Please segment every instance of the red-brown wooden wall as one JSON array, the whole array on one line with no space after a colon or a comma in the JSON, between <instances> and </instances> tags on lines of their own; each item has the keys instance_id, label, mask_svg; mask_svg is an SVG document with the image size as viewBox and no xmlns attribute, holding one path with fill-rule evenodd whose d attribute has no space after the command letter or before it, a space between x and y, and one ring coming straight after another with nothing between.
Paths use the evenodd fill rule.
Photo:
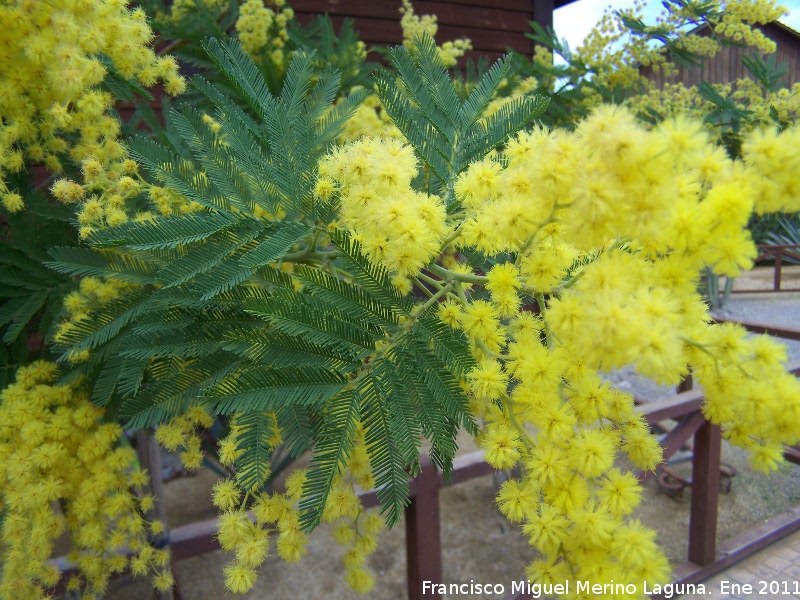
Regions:
<instances>
[{"instance_id":1,"label":"red-brown wooden wall","mask_svg":"<svg viewBox=\"0 0 800 600\"><path fill-rule=\"evenodd\" d=\"M510 48L518 52L530 55L533 50L533 41L523 35L532 31L529 22L535 20L546 26L552 26L552 13L554 9L574 0L421 0L412 2L416 15L435 14L438 18L439 29L437 36L437 43L464 37L470 38L474 49L468 56L484 55L491 60L498 58ZM353 18L361 39L368 45L396 45L402 42L402 32L400 26L400 0L289 0L301 23L307 23L316 14L329 13L337 29L344 18Z\"/></svg>"},{"instance_id":2,"label":"red-brown wooden wall","mask_svg":"<svg viewBox=\"0 0 800 600\"><path fill-rule=\"evenodd\" d=\"M753 54L754 50L737 47L723 47L716 55L703 61L703 68L695 67L685 68L680 66L677 74L666 79L662 73L653 73L651 68L642 68L642 74L656 83L659 88L666 83L682 83L687 86L696 85L703 81L711 83L729 83L741 78L750 76L741 60L743 56ZM777 48L775 55L778 63L786 62L788 68L788 80L784 80L782 84L790 86L800 81L800 33L793 30L779 23L771 23L759 28L766 36L776 42ZM710 31L706 28L695 32L699 35L708 35Z\"/></svg>"}]
</instances>

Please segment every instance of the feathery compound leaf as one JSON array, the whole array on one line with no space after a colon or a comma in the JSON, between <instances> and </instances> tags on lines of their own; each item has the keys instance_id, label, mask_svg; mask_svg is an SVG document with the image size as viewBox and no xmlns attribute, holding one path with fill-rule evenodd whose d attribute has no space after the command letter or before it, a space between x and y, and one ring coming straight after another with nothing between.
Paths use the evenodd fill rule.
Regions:
<instances>
[{"instance_id":1,"label":"feathery compound leaf","mask_svg":"<svg viewBox=\"0 0 800 600\"><path fill-rule=\"evenodd\" d=\"M158 263L151 258L147 259L133 253L119 253L112 251L101 252L93 249L67 246L50 248L48 252L54 261L43 263L48 267L60 273L72 276L85 277L85 276L102 277L128 283L149 284L155 283Z\"/></svg>"},{"instance_id":2,"label":"feathery compound leaf","mask_svg":"<svg viewBox=\"0 0 800 600\"><path fill-rule=\"evenodd\" d=\"M364 89L360 89L352 92L338 103L330 107L314 121L317 138L317 148L319 152L325 151L339 136L347 121L370 92Z\"/></svg>"},{"instance_id":3,"label":"feathery compound leaf","mask_svg":"<svg viewBox=\"0 0 800 600\"><path fill-rule=\"evenodd\" d=\"M127 427L137 429L154 425L186 411L189 407L198 404L198 398L205 390L214 386L222 380L230 376L242 365L243 361L234 359L227 352L219 352L214 355L202 358L193 362L181 361L174 361L175 367L170 373L163 375L146 389L135 396L124 401L120 410L121 417L128 420Z\"/></svg>"},{"instance_id":4,"label":"feathery compound leaf","mask_svg":"<svg viewBox=\"0 0 800 600\"><path fill-rule=\"evenodd\" d=\"M459 123L462 129L469 129L478 120L496 92L500 84L509 72L511 62L510 57L506 55L496 62L481 78L478 84L472 91L461 107Z\"/></svg>"},{"instance_id":5,"label":"feathery compound leaf","mask_svg":"<svg viewBox=\"0 0 800 600\"><path fill-rule=\"evenodd\" d=\"M438 358L429 348L427 343L419 340L413 340L410 349L416 357L416 364L412 371L413 377L429 391L429 399L435 401L441 406L448 418L463 427L473 435L477 434L477 428L469 408L469 402L457 379L450 371L447 365Z\"/></svg>"},{"instance_id":6,"label":"feathery compound leaf","mask_svg":"<svg viewBox=\"0 0 800 600\"><path fill-rule=\"evenodd\" d=\"M272 368L258 367L240 372L236 376L222 381L205 393L205 400L210 409L216 414L226 414L236 411L265 410L270 411L282 406L296 405L316 405L338 393L346 385L347 380L337 372L315 367L307 367L302 369L292 368Z\"/></svg>"},{"instance_id":7,"label":"feathery compound leaf","mask_svg":"<svg viewBox=\"0 0 800 600\"><path fill-rule=\"evenodd\" d=\"M394 123L400 130L421 158L430 166L434 173L442 182L447 182L449 175L449 149L453 147L448 144L446 137L432 124L428 122L420 109L413 105L400 89L394 79L393 75L386 71L381 71L376 77L375 83L376 91L385 109Z\"/></svg>"},{"instance_id":8,"label":"feathery compound leaf","mask_svg":"<svg viewBox=\"0 0 800 600\"><path fill-rule=\"evenodd\" d=\"M201 213L182 216L168 216L142 222L131 222L103 230L97 230L91 234L90 239L96 246L127 246L134 249L159 249L173 248L205 239L218 232L229 228L240 222L240 217L230 214Z\"/></svg>"},{"instance_id":9,"label":"feathery compound leaf","mask_svg":"<svg viewBox=\"0 0 800 600\"><path fill-rule=\"evenodd\" d=\"M120 375L125 365L127 359L118 354L114 354L104 363L99 374L94 381L92 388L92 402L98 406L106 406L111 400L116 390Z\"/></svg>"},{"instance_id":10,"label":"feathery compound leaf","mask_svg":"<svg viewBox=\"0 0 800 600\"><path fill-rule=\"evenodd\" d=\"M397 318L390 307L369 295L362 289L330 275L318 269L303 265L299 265L295 271L300 281L304 283L305 290L337 307L348 316L354 319L378 319L383 325L393 325L397 323Z\"/></svg>"},{"instance_id":11,"label":"feathery compound leaf","mask_svg":"<svg viewBox=\"0 0 800 600\"><path fill-rule=\"evenodd\" d=\"M49 290L43 290L34 293L26 298L21 302L13 305L14 310L10 317L10 324L3 337L4 344L11 344L24 330L26 326L46 302L49 294Z\"/></svg>"},{"instance_id":12,"label":"feathery compound leaf","mask_svg":"<svg viewBox=\"0 0 800 600\"><path fill-rule=\"evenodd\" d=\"M417 51L419 69L423 78L424 85L435 105L447 121L447 130L443 132L452 145L455 141L455 133L459 125L461 104L454 85L440 57L434 39L426 34L414 41Z\"/></svg>"},{"instance_id":13,"label":"feathery compound leaf","mask_svg":"<svg viewBox=\"0 0 800 600\"><path fill-rule=\"evenodd\" d=\"M223 348L253 362L275 367L291 367L302 368L306 366L315 366L334 369L344 373L360 363L348 361L339 353L319 345L313 344L301 337L294 337L273 329L261 328L257 329L236 329L228 335Z\"/></svg>"},{"instance_id":14,"label":"feathery compound leaf","mask_svg":"<svg viewBox=\"0 0 800 600\"><path fill-rule=\"evenodd\" d=\"M496 112L489 117L478 121L465 133L463 142L459 147L453 170L458 173L465 168L472 162L481 158L524 127L530 121L544 112L549 104L549 99L543 96L515 98L503 106Z\"/></svg>"},{"instance_id":15,"label":"feathery compound leaf","mask_svg":"<svg viewBox=\"0 0 800 600\"><path fill-rule=\"evenodd\" d=\"M317 431L309 416L309 409L303 406L292 405L279 407L276 411L284 446L290 453L292 457L298 457L312 447Z\"/></svg>"},{"instance_id":16,"label":"feathery compound leaf","mask_svg":"<svg viewBox=\"0 0 800 600\"><path fill-rule=\"evenodd\" d=\"M412 331L412 336L420 339L423 344L431 348L434 354L458 377L464 377L476 364L474 357L469 349L467 340L461 331L452 329L438 318L429 314L424 314L418 318Z\"/></svg>"},{"instance_id":17,"label":"feathery compound leaf","mask_svg":"<svg viewBox=\"0 0 800 600\"><path fill-rule=\"evenodd\" d=\"M306 102L314 73L313 59L315 55L315 50L298 52L293 58L287 71L280 96L281 103L286 113L286 117L289 122L295 121L305 116L303 109L307 106Z\"/></svg>"},{"instance_id":18,"label":"feathery compound leaf","mask_svg":"<svg viewBox=\"0 0 800 600\"><path fill-rule=\"evenodd\" d=\"M240 93L251 108L262 120L266 120L274 112L276 103L257 66L250 56L243 50L238 40L232 38L224 39L212 39L206 41L203 46L211 59L231 85Z\"/></svg>"},{"instance_id":19,"label":"feathery compound leaf","mask_svg":"<svg viewBox=\"0 0 800 600\"><path fill-rule=\"evenodd\" d=\"M432 462L441 469L446 479L449 477L457 447L456 437L458 432L457 422L449 418L441 406L430 398L431 393L421 380L416 375L416 363L414 355L401 349L401 358L397 362L397 377L403 380L406 391L416 413L423 434L431 443L430 457Z\"/></svg>"},{"instance_id":20,"label":"feathery compound leaf","mask_svg":"<svg viewBox=\"0 0 800 600\"><path fill-rule=\"evenodd\" d=\"M257 123L224 94L211 84L201 78L195 77L195 84L216 106L216 117L222 128L220 135L228 149L232 154L231 159L250 187L250 199L263 209L273 214L277 214L280 208L291 204L275 183L278 177L272 163L272 155L265 125Z\"/></svg>"},{"instance_id":21,"label":"feathery compound leaf","mask_svg":"<svg viewBox=\"0 0 800 600\"><path fill-rule=\"evenodd\" d=\"M72 328L64 334L64 344L73 344L69 352L76 353L93 349L107 342L118 335L130 323L145 312L150 307L150 299L149 292L145 289L136 289L122 293L121 297L106 304L99 309L94 310L85 318L73 324Z\"/></svg>"},{"instance_id":22,"label":"feathery compound leaf","mask_svg":"<svg viewBox=\"0 0 800 600\"><path fill-rule=\"evenodd\" d=\"M309 235L311 229L304 224L291 221L283 221L276 224L276 229L270 237L253 250L244 255L240 260L240 265L253 270L276 261L281 258L296 244Z\"/></svg>"},{"instance_id":23,"label":"feathery compound leaf","mask_svg":"<svg viewBox=\"0 0 800 600\"><path fill-rule=\"evenodd\" d=\"M416 48L418 53L415 58L404 46L397 46L391 49L392 62L404 84L406 93L411 101L420 108L421 112L425 118L445 139L450 147L455 143L455 121L446 114L443 106L444 101L435 83L427 77L443 66L436 52L431 56L429 45L423 48L419 46L420 40L417 40ZM426 36L429 42L435 44L430 37ZM456 110L459 103L456 96Z\"/></svg>"},{"instance_id":24,"label":"feathery compound leaf","mask_svg":"<svg viewBox=\"0 0 800 600\"><path fill-rule=\"evenodd\" d=\"M253 277L253 281L263 286L267 289L281 288L295 292L294 278L290 274L269 266L264 266L256 271Z\"/></svg>"},{"instance_id":25,"label":"feathery compound leaf","mask_svg":"<svg viewBox=\"0 0 800 600\"><path fill-rule=\"evenodd\" d=\"M142 136L135 136L127 143L132 157L143 165L159 181L176 192L208 209L226 212L230 210L230 202L214 188L209 179L199 172L191 161L182 158L155 142ZM180 140L176 140L175 144L180 144Z\"/></svg>"},{"instance_id":26,"label":"feathery compound leaf","mask_svg":"<svg viewBox=\"0 0 800 600\"><path fill-rule=\"evenodd\" d=\"M409 503L409 484L406 463L397 442L407 444L408 440L398 438L401 434L393 417L394 408L390 405L390 400L385 382L386 375L379 368L376 374L365 379L359 389L362 401L361 405L362 421L365 432L366 447L377 488L377 496L381 504L381 514L385 515L388 527L392 527L402 518L404 509Z\"/></svg>"},{"instance_id":27,"label":"feathery compound leaf","mask_svg":"<svg viewBox=\"0 0 800 600\"><path fill-rule=\"evenodd\" d=\"M382 388L387 391L390 420L395 436L396 443L411 476L417 476L421 468L419 461L419 452L421 437L421 428L416 416L412 399L415 393L413 383L401 375L399 364L404 358L404 353L395 348L390 350L390 352L381 368L380 377Z\"/></svg>"},{"instance_id":28,"label":"feathery compound leaf","mask_svg":"<svg viewBox=\"0 0 800 600\"><path fill-rule=\"evenodd\" d=\"M243 246L250 243L263 229L262 225L254 221L245 221L234 227L214 234L202 242L187 247L183 255L167 264L158 274L158 278L167 288L182 284L214 268Z\"/></svg>"},{"instance_id":29,"label":"feathery compound leaf","mask_svg":"<svg viewBox=\"0 0 800 600\"><path fill-rule=\"evenodd\" d=\"M300 337L313 344L325 347L340 353L343 358L351 359L374 348L375 340L378 336L356 324L339 318L335 314L336 310L321 310L311 305L309 299L299 294L289 294L278 296L276 290L276 295L269 298L255 300L247 303L247 312L264 319L281 331L291 336Z\"/></svg>"},{"instance_id":30,"label":"feathery compound leaf","mask_svg":"<svg viewBox=\"0 0 800 600\"><path fill-rule=\"evenodd\" d=\"M242 452L236 460L237 471L236 477L239 484L244 490L252 491L262 486L270 473L272 446L270 442L274 435L275 421L272 414L262 411L249 411L238 413L236 421L237 431L237 449Z\"/></svg>"},{"instance_id":31,"label":"feathery compound leaf","mask_svg":"<svg viewBox=\"0 0 800 600\"><path fill-rule=\"evenodd\" d=\"M319 74L313 89L306 99L305 104L306 119L312 123L317 122L326 112L334 101L338 90L341 79L341 74L330 66L327 66L323 72Z\"/></svg>"},{"instance_id":32,"label":"feathery compound leaf","mask_svg":"<svg viewBox=\"0 0 800 600\"><path fill-rule=\"evenodd\" d=\"M324 508L335 478L343 473L353 449L357 425L360 420L361 397L355 390L349 389L331 398L324 406L324 421L315 446L314 456L310 464L303 490L303 497L299 505L301 527L309 532L320 523Z\"/></svg>"},{"instance_id":33,"label":"feathery compound leaf","mask_svg":"<svg viewBox=\"0 0 800 600\"><path fill-rule=\"evenodd\" d=\"M203 123L201 114L190 106L183 106L181 112L173 109L172 116L176 129L193 152L196 158L217 189L224 194L229 203L241 212L251 211L256 204L250 181L246 174L241 171L233 158L233 153L226 144L222 144L208 126Z\"/></svg>"},{"instance_id":34,"label":"feathery compound leaf","mask_svg":"<svg viewBox=\"0 0 800 600\"><path fill-rule=\"evenodd\" d=\"M217 115L224 124L224 121L232 119L236 121L246 137L251 140L258 140L264 144L264 149L267 150L266 146L267 142L260 124L243 110L225 93L216 86L199 75L195 75L192 79L193 85L217 107Z\"/></svg>"},{"instance_id":35,"label":"feathery compound leaf","mask_svg":"<svg viewBox=\"0 0 800 600\"><path fill-rule=\"evenodd\" d=\"M352 275L354 280L369 294L382 303L392 307L395 312L402 314L408 314L412 307L411 302L402 296L391 283L388 273L382 266L373 264L361 253L360 244L351 238L344 230L337 229L330 233L331 242L346 255L341 260L345 265L346 271Z\"/></svg>"}]
</instances>

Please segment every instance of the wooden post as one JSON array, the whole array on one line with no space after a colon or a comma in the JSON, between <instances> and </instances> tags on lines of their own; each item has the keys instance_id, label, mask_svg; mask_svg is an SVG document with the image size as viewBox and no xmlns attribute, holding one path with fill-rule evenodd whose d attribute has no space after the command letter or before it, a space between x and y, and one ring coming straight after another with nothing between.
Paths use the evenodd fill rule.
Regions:
<instances>
[{"instance_id":1,"label":"wooden post","mask_svg":"<svg viewBox=\"0 0 800 600\"><path fill-rule=\"evenodd\" d=\"M701 566L713 563L716 559L716 539L720 470L721 442L721 431L719 426L707 422L695 433L692 478L688 560Z\"/></svg>"},{"instance_id":2,"label":"wooden post","mask_svg":"<svg viewBox=\"0 0 800 600\"><path fill-rule=\"evenodd\" d=\"M783 246L776 247L776 253L774 271L774 290L778 292L781 288L781 278L782 262Z\"/></svg>"},{"instance_id":3,"label":"wooden post","mask_svg":"<svg viewBox=\"0 0 800 600\"><path fill-rule=\"evenodd\" d=\"M414 482L416 492L405 511L408 599L413 600L441 600L441 594L431 592L430 587L423 596L423 582L427 581L436 584L442 584L441 537L439 496L439 477L435 466L430 463L428 457L422 456L420 460L422 468L421 472Z\"/></svg>"},{"instance_id":4,"label":"wooden post","mask_svg":"<svg viewBox=\"0 0 800 600\"><path fill-rule=\"evenodd\" d=\"M150 481L150 492L154 497L154 507L147 515L148 520L160 520L164 525L164 531L157 536L152 536L149 542L155 547L161 547L169 543L169 533L166 520L166 507L164 489L162 477L162 467L160 449L158 443L153 436L148 435L143 429L136 432L136 448L141 468L148 472ZM160 592L154 590L154 599L159 600L171 600L175 598L172 591ZM171 567L174 576L175 570L171 560Z\"/></svg>"},{"instance_id":5,"label":"wooden post","mask_svg":"<svg viewBox=\"0 0 800 600\"><path fill-rule=\"evenodd\" d=\"M691 373L686 375L686 376L677 387L677 393L682 393L693 389L693 379Z\"/></svg>"},{"instance_id":6,"label":"wooden post","mask_svg":"<svg viewBox=\"0 0 800 600\"><path fill-rule=\"evenodd\" d=\"M532 4L533 16L532 20L542 26L545 30L545 31L553 29L554 0L533 0ZM530 48L531 56L534 56L537 44L532 39Z\"/></svg>"},{"instance_id":7,"label":"wooden post","mask_svg":"<svg viewBox=\"0 0 800 600\"><path fill-rule=\"evenodd\" d=\"M540 25L546 30L549 28L552 29L553 25L554 0L533 0L533 20Z\"/></svg>"}]
</instances>

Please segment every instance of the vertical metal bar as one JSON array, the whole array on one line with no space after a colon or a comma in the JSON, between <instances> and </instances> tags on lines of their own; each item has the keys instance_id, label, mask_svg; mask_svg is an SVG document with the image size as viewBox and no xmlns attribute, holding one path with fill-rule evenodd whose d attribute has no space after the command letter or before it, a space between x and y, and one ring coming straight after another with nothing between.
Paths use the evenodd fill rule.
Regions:
<instances>
[{"instance_id":1,"label":"vertical metal bar","mask_svg":"<svg viewBox=\"0 0 800 600\"><path fill-rule=\"evenodd\" d=\"M707 422L695 433L692 478L688 560L701 566L713 563L716 559L716 538L719 491L721 445L721 432L719 426Z\"/></svg>"},{"instance_id":2,"label":"vertical metal bar","mask_svg":"<svg viewBox=\"0 0 800 600\"><path fill-rule=\"evenodd\" d=\"M441 600L441 595L429 584L442 584L441 536L439 495L439 480L436 467L432 465L427 456L420 459L422 470L414 482L416 492L405 511L406 545L408 581L408 600L436 599ZM428 586L424 588L424 582L429 582Z\"/></svg>"},{"instance_id":3,"label":"vertical metal bar","mask_svg":"<svg viewBox=\"0 0 800 600\"><path fill-rule=\"evenodd\" d=\"M777 247L776 250L775 266L774 277L774 290L778 292L781 288L781 277L782 261L783 247Z\"/></svg>"}]
</instances>

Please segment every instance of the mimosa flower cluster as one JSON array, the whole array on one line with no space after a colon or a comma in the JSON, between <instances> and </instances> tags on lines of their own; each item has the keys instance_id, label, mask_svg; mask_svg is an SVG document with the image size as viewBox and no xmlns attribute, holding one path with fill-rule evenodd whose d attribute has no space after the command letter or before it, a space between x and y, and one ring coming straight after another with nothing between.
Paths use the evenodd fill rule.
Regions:
<instances>
[{"instance_id":1,"label":"mimosa flower cluster","mask_svg":"<svg viewBox=\"0 0 800 600\"><path fill-rule=\"evenodd\" d=\"M53 340L56 344L65 343L65 340L80 322L88 318L90 310L95 309L117 299L122 291L132 285L113 280L104 281L95 277L85 277L80 280L78 289L71 292L65 296L63 301L64 317L53 336ZM65 358L74 363L84 362L89 356L89 350L78 352L70 352Z\"/></svg>"},{"instance_id":2,"label":"mimosa flower cluster","mask_svg":"<svg viewBox=\"0 0 800 600\"><path fill-rule=\"evenodd\" d=\"M244 490L237 479L224 479L216 483L212 491L212 499L215 506L220 509L218 537L222 549L235 553L235 559L224 568L226 588L235 593L245 593L255 585L258 575L257 571L269 555L271 535L276 534L275 546L279 556L288 562L296 562L305 555L308 537L301 529L296 504L299 500L305 478L305 470L296 470L286 479L286 493L273 493L261 492L263 481ZM240 445L241 428L233 417L228 435L219 443L219 459L224 466L236 469L236 461L241 454ZM272 448L281 443L280 431L273 414L272 438L267 441ZM252 518L246 511L247 505L252 505ZM264 477L271 475L268 470Z\"/></svg>"},{"instance_id":3,"label":"mimosa flower cluster","mask_svg":"<svg viewBox=\"0 0 800 600\"><path fill-rule=\"evenodd\" d=\"M307 475L306 469L295 469L285 480L285 493L261 492L263 482L249 487L243 485L241 479L246 472L237 461L241 454L242 428L233 417L228 435L219 444L219 462L237 473L236 477L217 481L212 491L213 504L220 509L218 538L222 548L234 553L235 559L225 567L225 586L234 593L246 593L256 584L259 569L269 554L271 536L276 536L275 548L279 557L288 562L296 562L306 554L309 536L300 529L298 505ZM377 513L365 511L356 493L357 489L370 490L374 485L362 427L357 427L354 448L349 459L347 471L334 482L322 515L323 522L334 523L333 538L344 547L343 560L347 582L356 592L367 593L374 585L374 578L365 567L366 559L377 549L377 535L384 527L384 521ZM273 412L272 438L266 441L273 448L282 442L279 426ZM186 428L177 417L168 426L186 435ZM169 434L175 443L187 444L186 438L179 440L177 434ZM157 435L167 438L160 428ZM268 470L264 478L269 479L271 474Z\"/></svg>"},{"instance_id":4,"label":"mimosa flower cluster","mask_svg":"<svg viewBox=\"0 0 800 600\"><path fill-rule=\"evenodd\" d=\"M415 40L425 35L435 38L438 28L437 15L416 15L411 0L402 0L400 11L402 15L400 23L403 32L404 44L409 50L413 50ZM463 56L465 52L472 49L471 41L466 38L460 38L452 41L447 41L437 47L439 56L446 67L452 67L456 65L459 57Z\"/></svg>"},{"instance_id":5,"label":"mimosa flower cluster","mask_svg":"<svg viewBox=\"0 0 800 600\"><path fill-rule=\"evenodd\" d=\"M745 140L744 160L733 161L711 139L701 123L679 116L647 131L624 107L600 107L572 132L538 129L518 134L502 151L473 164L458 177L453 188L461 206L429 229L439 234L409 264L406 274L428 271L423 280L440 291L439 318L466 334L479 365L466 376L473 413L485 422L478 439L488 462L500 470L521 464L523 475L504 484L497 497L499 509L513 522L518 523L542 556L530 565L526 576L536 583L558 583L570 579L660 584L668 580L669 566L650 531L628 518L642 497L636 477L614 467L620 451L637 469L652 470L661 462L662 449L635 408L632 396L608 385L602 373L628 364L658 382L676 384L691 371L706 390L705 412L731 442L750 450L754 467L771 471L781 462L782 446L800 440L800 383L784 371L785 349L767 337L748 337L740 326L713 324L706 305L696 291L700 273L706 267L729 277L750 266L756 250L745 227L752 212L799 209L800 153L797 129L756 131ZM394 225L422 214L412 201L401 214L389 201L398 187L376 193L386 179L384 156L403 157L405 148L390 140L362 140L334 152L320 168L320 185L341 195L341 221L364 238L364 247L378 263L397 265L385 257L405 234ZM436 264L434 241L494 257L495 265L482 274L448 256L449 269ZM413 160L393 158L391 166L403 165L403 190L416 175ZM522 296L535 299L536 314L522 310ZM482 285L489 294L472 294L474 287Z\"/></svg>"},{"instance_id":6,"label":"mimosa flower cluster","mask_svg":"<svg viewBox=\"0 0 800 600\"><path fill-rule=\"evenodd\" d=\"M749 78L741 78L730 84L712 84L713 88L721 97L734 103L747 117L738 121L738 135L747 135L752 131L774 123L775 117L780 124L794 124L800 116L800 83L794 84L791 89L785 87L772 92ZM656 114L663 118L667 118L682 114L701 121L719 108L698 94L696 88L677 83L664 85L663 89L654 89L645 94L636 96L626 100L625 105L640 115ZM731 133L733 123L727 123L722 126L707 118L705 125L709 132L719 140Z\"/></svg>"},{"instance_id":7,"label":"mimosa flower cluster","mask_svg":"<svg viewBox=\"0 0 800 600\"><path fill-rule=\"evenodd\" d=\"M377 95L369 94L347 121L341 136L341 142L353 142L364 136L390 138L402 138L402 134L391 120L388 114L383 108Z\"/></svg>"},{"instance_id":8,"label":"mimosa flower cluster","mask_svg":"<svg viewBox=\"0 0 800 600\"><path fill-rule=\"evenodd\" d=\"M417 161L411 148L399 141L388 141L370 138L364 138L333 152L321 163L316 191L321 198L328 198L335 192L339 194L341 222L353 232L372 260L403 278L414 275L440 251L440 244L446 233L446 210L440 198L415 191L411 188L411 180L416 175Z\"/></svg>"},{"instance_id":9,"label":"mimosa flower cluster","mask_svg":"<svg viewBox=\"0 0 800 600\"><path fill-rule=\"evenodd\" d=\"M222 11L228 4L227 0L174 0L171 5L167 14L165 15L166 19L176 22L191 18L193 13L199 9L203 9L213 11Z\"/></svg>"},{"instance_id":10,"label":"mimosa flower cluster","mask_svg":"<svg viewBox=\"0 0 800 600\"><path fill-rule=\"evenodd\" d=\"M103 411L93 406L85 395L72 387L53 385L57 365L46 362L37 362L18 369L15 382L0 393L0 504L3 510L0 551L3 563L0 597L24 600L51 598L50 591L62 577L58 568L49 562L56 540L66 531L71 537L73 550L68 556L79 572L67 582L67 590L82 593L82 598L95 599L105 595L110 577L129 569L136 575L154 574L153 586L164 591L173 585L168 552L151 547L146 540L164 530L160 521L149 522L143 517L153 506L154 498L144 492L149 476L137 468L133 449L119 444L123 431L118 425L102 421Z\"/></svg>"},{"instance_id":11,"label":"mimosa flower cluster","mask_svg":"<svg viewBox=\"0 0 800 600\"><path fill-rule=\"evenodd\" d=\"M56 0L45 2L30 0L14 0L0 5L0 25L4 33L4 42L0 48L0 193L5 209L11 212L22 210L23 203L18 191L7 188L6 174L20 172L28 162L42 163L52 172L61 172L65 158L77 162L92 156L104 165L122 158L125 151L119 141L120 124L110 112L115 99L99 87L110 67L126 78L135 80L148 87L162 81L167 92L176 96L184 91L185 84L173 57L157 57L149 45L153 36L142 8L130 9L124 0L102 0L95 2L72 0ZM108 58L109 66L100 59L100 54Z\"/></svg>"},{"instance_id":12,"label":"mimosa flower cluster","mask_svg":"<svg viewBox=\"0 0 800 600\"><path fill-rule=\"evenodd\" d=\"M202 448L202 440L199 433L199 429L209 429L213 424L213 418L200 407L192 407L183 414L175 417L157 429L155 435L156 440L166 449L170 451L179 451L179 457L183 466L190 471L198 470L203 465L204 455Z\"/></svg>"},{"instance_id":13,"label":"mimosa flower cluster","mask_svg":"<svg viewBox=\"0 0 800 600\"><path fill-rule=\"evenodd\" d=\"M787 10L772 0L746 0L733 2L715 1L703 6L701 22L708 25L713 36L681 33L698 24L697 7L689 5L672 4L653 25L645 26L643 31L633 33L622 18L644 21L643 1L634 2L633 7L615 13L610 8L574 52L574 61L567 69L569 78L580 78L592 72L592 84L580 88L584 98L578 103L585 108L595 107L604 102L602 89L620 94L622 98L629 95L631 90L642 90L644 94L633 94L633 102L639 102L649 94L660 95L653 82L642 73L641 67L645 66L667 77L677 73L678 68L661 45L651 43L650 34L660 41L671 39L677 49L692 53L701 59L713 56L722 48L713 35L723 40L745 45L762 54L775 52L776 45L756 27L778 20ZM663 115L663 108L656 99L647 104ZM689 101L697 102L692 96Z\"/></svg>"},{"instance_id":14,"label":"mimosa flower cluster","mask_svg":"<svg viewBox=\"0 0 800 600\"><path fill-rule=\"evenodd\" d=\"M239 11L239 17L236 23L238 37L245 51L257 62L268 60L276 67L283 69L287 63L284 48L289 38L287 26L294 16L294 11L286 5L285 0L275 0L269 3L273 7L265 6L264 0L246 0L241 5Z\"/></svg>"}]
</instances>

